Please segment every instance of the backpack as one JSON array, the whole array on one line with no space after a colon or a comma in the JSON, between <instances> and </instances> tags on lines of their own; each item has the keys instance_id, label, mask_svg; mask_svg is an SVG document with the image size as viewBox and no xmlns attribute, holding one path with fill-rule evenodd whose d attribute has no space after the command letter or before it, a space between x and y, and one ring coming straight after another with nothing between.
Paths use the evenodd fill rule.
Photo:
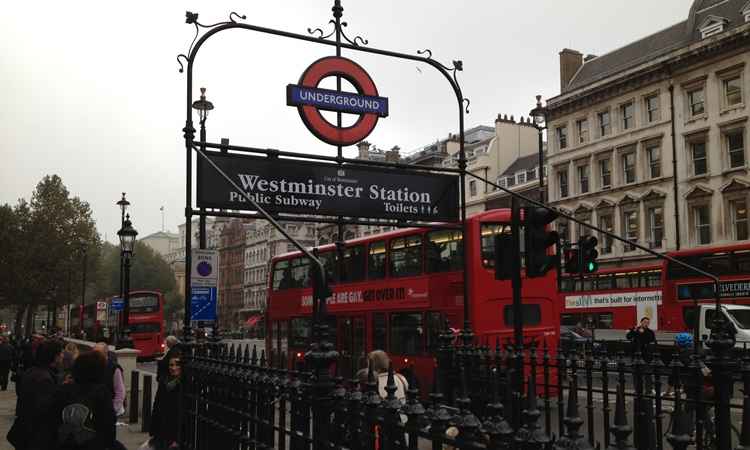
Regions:
<instances>
[{"instance_id":1,"label":"backpack","mask_svg":"<svg viewBox=\"0 0 750 450\"><path fill-rule=\"evenodd\" d=\"M88 445L96 439L95 420L93 411L87 400L68 404L62 411L62 423L58 429L58 439L60 444L81 447Z\"/></svg>"}]
</instances>

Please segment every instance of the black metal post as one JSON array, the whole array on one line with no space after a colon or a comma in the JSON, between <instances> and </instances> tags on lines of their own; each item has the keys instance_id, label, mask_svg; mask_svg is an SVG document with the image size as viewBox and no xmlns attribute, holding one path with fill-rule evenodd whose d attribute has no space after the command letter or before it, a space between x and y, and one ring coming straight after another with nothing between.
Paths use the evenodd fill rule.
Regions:
<instances>
[{"instance_id":1,"label":"black metal post","mask_svg":"<svg viewBox=\"0 0 750 450\"><path fill-rule=\"evenodd\" d=\"M87 249L85 246L82 248L83 256L83 263L82 284L82 288L81 301L79 313L80 324L79 329L81 336L83 336L84 328L84 310L85 302L86 282L87 260Z\"/></svg>"},{"instance_id":2,"label":"black metal post","mask_svg":"<svg viewBox=\"0 0 750 450\"><path fill-rule=\"evenodd\" d=\"M715 400L717 450L730 450L732 443L732 435L730 411L730 400L732 393L733 383L728 354L735 344L735 331L724 315L721 308L720 289L720 284L717 280L714 284L715 316L711 329L711 335L707 344L712 350L711 365L712 375L717 393Z\"/></svg>"},{"instance_id":3,"label":"black metal post","mask_svg":"<svg viewBox=\"0 0 750 450\"><path fill-rule=\"evenodd\" d=\"M121 336L119 338L119 346L122 348L132 348L133 344L129 334L130 330L129 331L130 297L130 278L131 254L128 252L123 252L124 266L124 279L123 283L124 291L123 304L124 302L123 313L123 327Z\"/></svg>"},{"instance_id":4,"label":"black metal post","mask_svg":"<svg viewBox=\"0 0 750 450\"><path fill-rule=\"evenodd\" d=\"M520 234L520 212L517 200L513 197L511 200L511 209L512 207L511 217L512 248L516 254L513 259L512 278L512 301L514 340L516 349L523 349L523 343L522 298L521 299L522 285L521 275Z\"/></svg>"}]
</instances>

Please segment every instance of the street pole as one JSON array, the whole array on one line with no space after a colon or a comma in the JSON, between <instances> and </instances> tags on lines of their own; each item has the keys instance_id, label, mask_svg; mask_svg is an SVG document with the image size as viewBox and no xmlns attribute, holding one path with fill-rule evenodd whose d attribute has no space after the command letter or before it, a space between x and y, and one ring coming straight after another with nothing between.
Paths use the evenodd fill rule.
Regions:
<instances>
[{"instance_id":1,"label":"street pole","mask_svg":"<svg viewBox=\"0 0 750 450\"><path fill-rule=\"evenodd\" d=\"M84 309L85 303L86 281L87 259L87 250L85 246L82 248L83 254L83 265L82 284L82 288L81 301L79 313L80 324L79 331L82 337L83 336L84 326Z\"/></svg>"},{"instance_id":2,"label":"street pole","mask_svg":"<svg viewBox=\"0 0 750 450\"><path fill-rule=\"evenodd\" d=\"M538 132L538 163L539 167L538 171L539 183L539 200L541 203L545 203L544 178L544 165L543 142L543 131L546 127L546 108L542 106L541 99L541 95L537 95L536 98L537 102L535 108L530 111L530 116L532 117L534 126Z\"/></svg>"}]
</instances>

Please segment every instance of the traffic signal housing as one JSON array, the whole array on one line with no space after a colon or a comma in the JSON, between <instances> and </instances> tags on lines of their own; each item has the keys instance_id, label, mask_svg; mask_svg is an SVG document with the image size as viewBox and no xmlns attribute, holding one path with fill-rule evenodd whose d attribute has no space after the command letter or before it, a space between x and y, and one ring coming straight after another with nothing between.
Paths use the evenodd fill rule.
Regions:
<instances>
[{"instance_id":1,"label":"traffic signal housing","mask_svg":"<svg viewBox=\"0 0 750 450\"><path fill-rule=\"evenodd\" d=\"M556 254L548 255L548 248L558 243L558 233L555 231L548 231L547 226L557 218L558 214L554 211L546 208L538 207L529 207L524 209L524 216L523 221L525 228L525 233L524 237L525 247L526 277L530 278L543 276L550 270L556 266L557 258Z\"/></svg>"},{"instance_id":2,"label":"traffic signal housing","mask_svg":"<svg viewBox=\"0 0 750 450\"><path fill-rule=\"evenodd\" d=\"M495 246L494 250L495 262L495 280L511 280L515 266L513 258L518 258L518 252L513 247L513 242L512 235L508 233L500 233L495 235Z\"/></svg>"},{"instance_id":3,"label":"traffic signal housing","mask_svg":"<svg viewBox=\"0 0 750 450\"><path fill-rule=\"evenodd\" d=\"M565 272L569 274L576 274L580 273L579 262L579 249L575 248L566 248L564 251L564 260Z\"/></svg>"},{"instance_id":4,"label":"traffic signal housing","mask_svg":"<svg viewBox=\"0 0 750 450\"><path fill-rule=\"evenodd\" d=\"M579 248L581 264L579 268L583 273L595 273L598 269L598 264L597 260L598 256L598 252L596 248L598 241L596 237L589 235L579 238Z\"/></svg>"}]
</instances>

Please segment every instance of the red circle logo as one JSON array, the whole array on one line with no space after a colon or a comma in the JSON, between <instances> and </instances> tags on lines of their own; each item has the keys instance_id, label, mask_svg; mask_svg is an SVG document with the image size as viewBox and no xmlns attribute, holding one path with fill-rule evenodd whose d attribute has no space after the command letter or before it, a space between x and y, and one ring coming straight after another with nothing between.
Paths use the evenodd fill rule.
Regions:
<instances>
[{"instance_id":1,"label":"red circle logo","mask_svg":"<svg viewBox=\"0 0 750 450\"><path fill-rule=\"evenodd\" d=\"M310 131L321 140L332 145L339 145L343 146L352 145L363 140L372 132L378 121L378 114L369 112L360 114L358 120L350 127L339 127L328 122L322 115L318 106L300 104L297 107L302 120ZM367 72L359 65L353 61L342 57L331 56L319 59L309 66L301 76L299 84L303 87L316 88L323 79L332 76L340 76L350 82L355 88L358 94L363 96L374 97L378 96L377 88Z\"/></svg>"}]
</instances>

